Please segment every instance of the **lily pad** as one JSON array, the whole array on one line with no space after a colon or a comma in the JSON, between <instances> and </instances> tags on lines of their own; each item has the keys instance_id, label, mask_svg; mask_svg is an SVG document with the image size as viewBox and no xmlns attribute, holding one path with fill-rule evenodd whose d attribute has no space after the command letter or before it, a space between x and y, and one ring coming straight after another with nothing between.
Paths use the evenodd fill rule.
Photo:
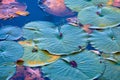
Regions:
<instances>
[{"instance_id":1,"label":"lily pad","mask_svg":"<svg viewBox=\"0 0 120 80\"><path fill-rule=\"evenodd\" d=\"M110 61L106 60L106 67L105 71L103 75L99 80L119 80L120 78L119 74L120 76L120 64Z\"/></svg>"},{"instance_id":2,"label":"lily pad","mask_svg":"<svg viewBox=\"0 0 120 80\"><path fill-rule=\"evenodd\" d=\"M85 8L78 13L78 18L79 20L83 25L88 24L92 25L91 27L91 29L93 25L93 29L94 28L101 28L114 27L119 24L120 24L120 10L118 8L110 7L103 7L99 8L94 6L89 7Z\"/></svg>"},{"instance_id":3,"label":"lily pad","mask_svg":"<svg viewBox=\"0 0 120 80\"><path fill-rule=\"evenodd\" d=\"M75 0L77 1L71 0L65 0L65 2L66 6L73 10L73 11L77 11L78 12L84 8L89 7L95 5L104 4L102 5L108 4L106 3L110 0Z\"/></svg>"},{"instance_id":4,"label":"lily pad","mask_svg":"<svg viewBox=\"0 0 120 80\"><path fill-rule=\"evenodd\" d=\"M34 22L30 22L26 24L23 28L24 35L22 36L28 40L33 40L31 39L39 38L41 35L42 30L49 30L51 28L55 27L55 25L53 23L45 21L32 21Z\"/></svg>"},{"instance_id":5,"label":"lily pad","mask_svg":"<svg viewBox=\"0 0 120 80\"><path fill-rule=\"evenodd\" d=\"M22 37L22 29L18 28L20 27L10 26L2 26L0 29L0 40L16 40Z\"/></svg>"},{"instance_id":6,"label":"lily pad","mask_svg":"<svg viewBox=\"0 0 120 80\"><path fill-rule=\"evenodd\" d=\"M13 76L16 70L16 69L15 65L0 65L0 79L5 80L9 80L11 76L12 77Z\"/></svg>"},{"instance_id":7,"label":"lily pad","mask_svg":"<svg viewBox=\"0 0 120 80\"><path fill-rule=\"evenodd\" d=\"M113 53L120 52L120 34L119 36L120 32L120 27L116 27L112 28L108 28L100 32L101 31L94 31L92 32L94 33L90 34L90 38L89 39L93 47L99 50L104 52L105 53Z\"/></svg>"},{"instance_id":8,"label":"lily pad","mask_svg":"<svg viewBox=\"0 0 120 80\"><path fill-rule=\"evenodd\" d=\"M0 41L0 63L7 62L15 62L20 58L21 58L23 54L23 50L22 46L17 43L18 42L8 41Z\"/></svg>"},{"instance_id":9,"label":"lily pad","mask_svg":"<svg viewBox=\"0 0 120 80\"><path fill-rule=\"evenodd\" d=\"M67 24L62 26L61 27L60 31L57 29L46 31L43 32L43 35L38 39L34 41L38 42L36 43L40 49L45 50L46 50L52 54L59 55L66 55L71 54L75 52L77 52L86 47L87 43L88 34L84 32L84 30L78 27L77 27L70 25Z\"/></svg>"},{"instance_id":10,"label":"lily pad","mask_svg":"<svg viewBox=\"0 0 120 80\"><path fill-rule=\"evenodd\" d=\"M35 46L35 44L31 41L20 41L22 42L18 42L24 47L24 54L22 58L24 62L24 65L27 66L35 67L36 66L41 66L52 63L53 62L60 58L60 56L52 55L46 51L40 49L39 50L37 46Z\"/></svg>"},{"instance_id":11,"label":"lily pad","mask_svg":"<svg viewBox=\"0 0 120 80\"><path fill-rule=\"evenodd\" d=\"M80 53L68 56L62 59L58 60L55 62L46 66L42 67L42 69L44 76L46 76L50 78L52 80L93 80L99 77L103 72L105 67L104 68L104 63L100 63L100 57L98 56L94 53L90 51L85 50L85 51L80 52Z\"/></svg>"}]
</instances>

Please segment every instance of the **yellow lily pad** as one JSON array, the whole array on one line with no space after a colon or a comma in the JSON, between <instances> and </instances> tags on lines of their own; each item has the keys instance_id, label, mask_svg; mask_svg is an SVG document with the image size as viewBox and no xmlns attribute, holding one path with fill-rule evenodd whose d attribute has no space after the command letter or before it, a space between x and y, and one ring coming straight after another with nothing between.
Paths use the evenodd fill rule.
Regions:
<instances>
[{"instance_id":1,"label":"yellow lily pad","mask_svg":"<svg viewBox=\"0 0 120 80\"><path fill-rule=\"evenodd\" d=\"M20 41L22 42L18 42L24 47L24 54L22 58L24 61L24 65L27 66L33 67L38 66L43 66L44 65L49 64L59 59L61 57L59 56L50 54L50 53L44 50L39 49L32 41Z\"/></svg>"}]
</instances>

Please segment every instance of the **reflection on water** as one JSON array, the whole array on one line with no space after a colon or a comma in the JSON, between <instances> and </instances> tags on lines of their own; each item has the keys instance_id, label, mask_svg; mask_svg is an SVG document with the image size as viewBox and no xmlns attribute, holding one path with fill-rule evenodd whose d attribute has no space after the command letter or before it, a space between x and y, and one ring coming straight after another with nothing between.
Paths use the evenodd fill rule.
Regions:
<instances>
[{"instance_id":1,"label":"reflection on water","mask_svg":"<svg viewBox=\"0 0 120 80\"><path fill-rule=\"evenodd\" d=\"M28 7L24 4L16 2L12 2L14 3L5 4L1 4L0 7L0 19L6 20L7 19L16 17L22 15L20 16L25 16L29 14L26 10L27 8Z\"/></svg>"},{"instance_id":2,"label":"reflection on water","mask_svg":"<svg viewBox=\"0 0 120 80\"><path fill-rule=\"evenodd\" d=\"M65 0L39 0L39 4L40 8L42 8L45 12L58 16L63 17L67 16L71 16L75 14L75 12L73 12L65 6L64 1Z\"/></svg>"}]
</instances>

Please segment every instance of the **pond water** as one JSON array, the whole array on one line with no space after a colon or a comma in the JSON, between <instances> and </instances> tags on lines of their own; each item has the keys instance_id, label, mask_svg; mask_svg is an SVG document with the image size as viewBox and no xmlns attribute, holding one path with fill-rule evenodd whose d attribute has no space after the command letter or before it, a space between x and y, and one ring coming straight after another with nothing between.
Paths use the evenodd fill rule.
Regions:
<instances>
[{"instance_id":1,"label":"pond water","mask_svg":"<svg viewBox=\"0 0 120 80\"><path fill-rule=\"evenodd\" d=\"M62 17L55 16L47 13L42 10L38 5L38 0L16 0L21 3L25 3L27 6L27 10L30 14L27 16L21 16L9 19L5 20L1 20L0 18L0 25L4 25L2 26L7 25L11 25L21 27L25 25L27 23L33 21L43 21L58 22L62 22L60 21L64 19L64 17L60 18ZM72 16L74 16L73 14Z\"/></svg>"}]
</instances>

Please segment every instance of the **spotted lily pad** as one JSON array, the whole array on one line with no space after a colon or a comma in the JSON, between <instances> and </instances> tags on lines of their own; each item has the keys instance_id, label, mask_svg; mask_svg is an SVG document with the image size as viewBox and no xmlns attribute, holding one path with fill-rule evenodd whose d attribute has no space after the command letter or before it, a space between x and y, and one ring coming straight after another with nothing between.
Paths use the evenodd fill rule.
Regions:
<instances>
[{"instance_id":1,"label":"spotted lily pad","mask_svg":"<svg viewBox=\"0 0 120 80\"><path fill-rule=\"evenodd\" d=\"M46 51L40 49L39 50L37 46L35 46L35 44L31 41L20 41L22 42L18 42L24 47L24 54L22 58L24 62L24 65L27 66L35 67L36 66L41 66L52 63L53 62L60 58L60 56L52 55Z\"/></svg>"},{"instance_id":2,"label":"spotted lily pad","mask_svg":"<svg viewBox=\"0 0 120 80\"><path fill-rule=\"evenodd\" d=\"M83 51L79 53L68 56L62 59L60 59L53 63L46 66L42 67L42 72L43 70L44 76L50 77L49 78L52 80L92 80L97 78L103 73L104 69L104 63L100 63L100 57L93 53L94 52L89 51L85 51L87 50Z\"/></svg>"},{"instance_id":3,"label":"spotted lily pad","mask_svg":"<svg viewBox=\"0 0 120 80\"><path fill-rule=\"evenodd\" d=\"M41 35L41 31L43 30L47 30L51 28L55 27L55 25L53 23L45 21L33 21L35 22L30 22L26 24L23 28L24 35L22 36L28 40L33 40L31 39L39 38Z\"/></svg>"},{"instance_id":4,"label":"spotted lily pad","mask_svg":"<svg viewBox=\"0 0 120 80\"><path fill-rule=\"evenodd\" d=\"M66 6L73 10L78 12L84 8L89 7L95 5L104 4L102 5L108 4L106 3L110 0L75 0L77 1L71 0L65 0L65 2Z\"/></svg>"},{"instance_id":5,"label":"spotted lily pad","mask_svg":"<svg viewBox=\"0 0 120 80\"><path fill-rule=\"evenodd\" d=\"M0 79L5 80L9 80L11 76L12 77L13 76L16 70L15 65L0 65Z\"/></svg>"},{"instance_id":6,"label":"spotted lily pad","mask_svg":"<svg viewBox=\"0 0 120 80\"><path fill-rule=\"evenodd\" d=\"M120 27L115 27L113 28L108 28L100 32L101 31L94 31L91 35L90 33L90 38L89 39L93 47L99 50L104 52L105 53L113 53L120 52L120 34L119 36L120 32Z\"/></svg>"},{"instance_id":7,"label":"spotted lily pad","mask_svg":"<svg viewBox=\"0 0 120 80\"><path fill-rule=\"evenodd\" d=\"M22 37L22 31L19 27L11 26L4 26L0 27L0 40L16 40Z\"/></svg>"},{"instance_id":8,"label":"spotted lily pad","mask_svg":"<svg viewBox=\"0 0 120 80\"><path fill-rule=\"evenodd\" d=\"M79 12L78 17L79 20L83 25L88 24L92 25L91 27L91 29L93 25L93 29L94 28L100 28L113 27L119 24L120 24L120 10L118 8L110 7L104 7L98 8L100 7L90 6L92 7L88 7L84 9Z\"/></svg>"},{"instance_id":9,"label":"spotted lily pad","mask_svg":"<svg viewBox=\"0 0 120 80\"><path fill-rule=\"evenodd\" d=\"M23 49L21 45L20 46L17 42L9 41L0 41L0 63L7 62L14 62L18 60L18 59L22 57L23 53Z\"/></svg>"},{"instance_id":10,"label":"spotted lily pad","mask_svg":"<svg viewBox=\"0 0 120 80\"><path fill-rule=\"evenodd\" d=\"M65 55L72 54L72 53L80 51L81 49L86 47L87 43L87 37L88 37L87 33L83 32L85 31L80 28L70 25L66 25L68 24L61 26L60 32L58 29L54 29L53 31L53 29L48 31L44 31L42 36L37 40L35 41L38 43L36 43L40 49L46 50L52 54L59 55Z\"/></svg>"}]
</instances>

